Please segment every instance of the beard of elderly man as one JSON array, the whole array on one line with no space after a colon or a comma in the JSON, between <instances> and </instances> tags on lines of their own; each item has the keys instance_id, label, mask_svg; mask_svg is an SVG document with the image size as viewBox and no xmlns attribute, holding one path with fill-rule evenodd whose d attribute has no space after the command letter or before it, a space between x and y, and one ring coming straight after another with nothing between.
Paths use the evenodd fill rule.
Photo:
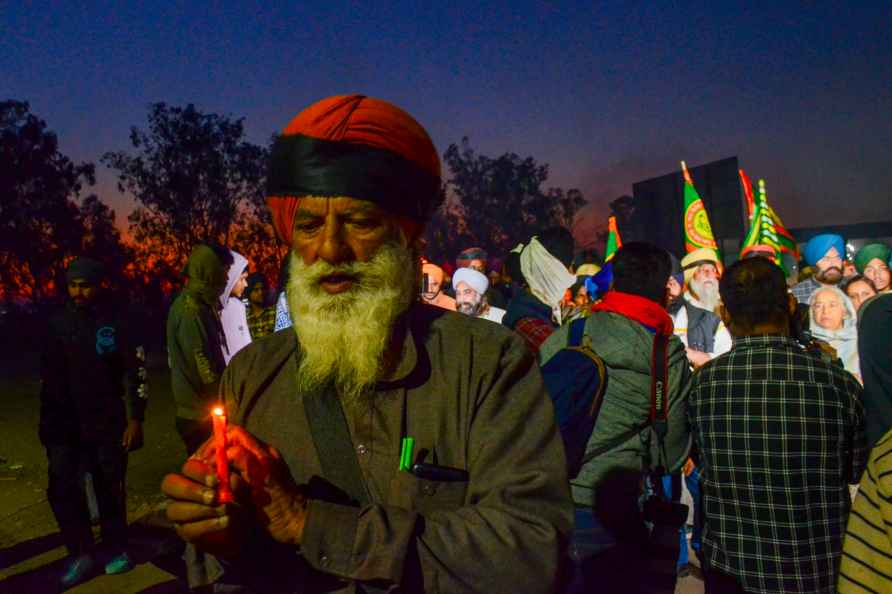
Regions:
<instances>
[{"instance_id":1,"label":"beard of elderly man","mask_svg":"<svg viewBox=\"0 0 892 594\"><path fill-rule=\"evenodd\" d=\"M716 266L710 263L699 265L691 280L689 289L707 311L714 311L720 302L719 290Z\"/></svg>"},{"instance_id":2,"label":"beard of elderly man","mask_svg":"<svg viewBox=\"0 0 892 594\"><path fill-rule=\"evenodd\" d=\"M408 307L414 298L418 275L417 258L401 232L393 231L394 236L375 251L367 262L355 261L335 264L319 259L308 266L301 257L290 258L290 278L287 289L289 309L303 354L297 376L301 390L312 390L331 382L336 386L345 404L353 403L378 378L395 321ZM332 292L332 281L337 291Z\"/></svg>"}]
</instances>

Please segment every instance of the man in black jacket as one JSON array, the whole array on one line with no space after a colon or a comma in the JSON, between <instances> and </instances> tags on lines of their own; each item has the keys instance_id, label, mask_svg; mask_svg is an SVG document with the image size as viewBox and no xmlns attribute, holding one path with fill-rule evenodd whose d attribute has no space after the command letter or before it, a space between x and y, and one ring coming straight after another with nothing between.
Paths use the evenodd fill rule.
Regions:
<instances>
[{"instance_id":1,"label":"man in black jacket","mask_svg":"<svg viewBox=\"0 0 892 594\"><path fill-rule=\"evenodd\" d=\"M102 264L88 258L77 258L68 265L66 276L69 299L62 310L51 317L41 359L41 407L39 433L48 455L48 499L71 557L60 582L67 588L91 575L95 564L95 547L84 489L84 474L91 473L101 516L102 540L110 555L105 566L105 573L121 573L133 567L126 552L126 496L124 484L128 452L142 446L142 423L147 393L145 383L144 350L132 341L123 319L109 304L100 287L103 276Z\"/></svg>"}]
</instances>

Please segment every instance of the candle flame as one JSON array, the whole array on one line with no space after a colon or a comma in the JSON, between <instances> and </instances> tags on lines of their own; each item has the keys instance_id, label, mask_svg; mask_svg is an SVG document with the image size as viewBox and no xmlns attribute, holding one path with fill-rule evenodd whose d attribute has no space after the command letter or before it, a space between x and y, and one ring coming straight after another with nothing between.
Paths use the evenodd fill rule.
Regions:
<instances>
[{"instance_id":1,"label":"candle flame","mask_svg":"<svg viewBox=\"0 0 892 594\"><path fill-rule=\"evenodd\" d=\"M213 408L212 413L213 414L217 416L224 416L224 410L223 408L218 406Z\"/></svg>"}]
</instances>

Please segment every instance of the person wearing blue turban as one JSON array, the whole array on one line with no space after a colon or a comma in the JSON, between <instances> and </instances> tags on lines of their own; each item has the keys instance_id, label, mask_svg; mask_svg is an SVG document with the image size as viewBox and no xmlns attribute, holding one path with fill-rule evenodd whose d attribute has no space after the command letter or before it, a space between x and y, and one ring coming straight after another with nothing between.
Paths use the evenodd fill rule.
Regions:
<instances>
[{"instance_id":1,"label":"person wearing blue turban","mask_svg":"<svg viewBox=\"0 0 892 594\"><path fill-rule=\"evenodd\" d=\"M845 240L840 235L827 233L815 236L808 241L803 251L805 261L815 270L814 276L799 283L792 288L792 292L797 299L799 303L808 304L813 293L818 289L824 286L837 286L843 278L843 265L846 257L845 246Z\"/></svg>"}]
</instances>

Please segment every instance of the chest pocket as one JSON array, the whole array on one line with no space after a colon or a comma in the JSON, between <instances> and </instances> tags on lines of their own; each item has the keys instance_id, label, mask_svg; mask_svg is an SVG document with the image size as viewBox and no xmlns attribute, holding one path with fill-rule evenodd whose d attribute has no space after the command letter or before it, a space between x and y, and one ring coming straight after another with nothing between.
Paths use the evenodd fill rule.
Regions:
<instances>
[{"instance_id":1,"label":"chest pocket","mask_svg":"<svg viewBox=\"0 0 892 594\"><path fill-rule=\"evenodd\" d=\"M427 512L438 511L448 511L462 506L466 504L467 481L436 481L419 478L409 472L397 471L391 480L388 499L390 504L403 509L417 511L423 514Z\"/></svg>"}]
</instances>

